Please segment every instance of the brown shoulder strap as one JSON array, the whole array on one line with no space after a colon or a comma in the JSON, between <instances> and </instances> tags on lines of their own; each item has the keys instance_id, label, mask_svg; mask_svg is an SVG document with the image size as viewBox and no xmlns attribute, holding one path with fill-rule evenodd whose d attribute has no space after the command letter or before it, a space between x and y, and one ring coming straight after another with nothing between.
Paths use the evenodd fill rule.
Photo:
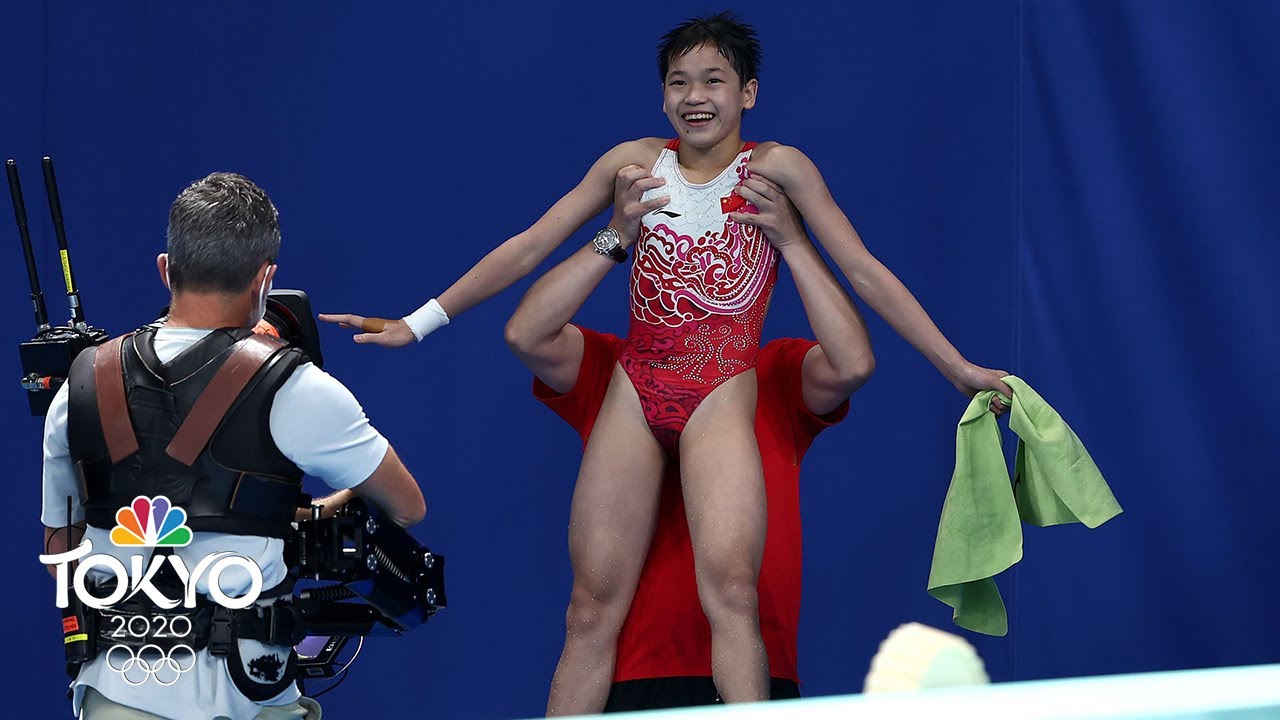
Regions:
<instances>
[{"instance_id":1,"label":"brown shoulder strap","mask_svg":"<svg viewBox=\"0 0 1280 720\"><path fill-rule=\"evenodd\" d=\"M139 446L132 424L127 402L121 359L122 342L132 334L114 338L96 348L93 364L96 397L100 423L112 463L116 465L138 450Z\"/></svg>"},{"instance_id":2,"label":"brown shoulder strap","mask_svg":"<svg viewBox=\"0 0 1280 720\"><path fill-rule=\"evenodd\" d=\"M254 335L237 342L232 348L230 357L226 360L202 392L166 449L168 455L188 466L193 464L205 447L235 400L258 371L283 345L278 341L259 335Z\"/></svg>"}]
</instances>

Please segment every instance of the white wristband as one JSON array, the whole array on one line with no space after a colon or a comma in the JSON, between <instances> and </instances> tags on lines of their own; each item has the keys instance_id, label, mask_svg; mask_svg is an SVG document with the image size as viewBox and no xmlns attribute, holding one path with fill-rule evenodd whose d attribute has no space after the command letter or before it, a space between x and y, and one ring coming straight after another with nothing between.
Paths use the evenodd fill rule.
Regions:
<instances>
[{"instance_id":1,"label":"white wristband","mask_svg":"<svg viewBox=\"0 0 1280 720\"><path fill-rule=\"evenodd\" d=\"M430 333L448 324L450 320L447 314L437 300L433 298L409 315L403 318L419 342Z\"/></svg>"}]
</instances>

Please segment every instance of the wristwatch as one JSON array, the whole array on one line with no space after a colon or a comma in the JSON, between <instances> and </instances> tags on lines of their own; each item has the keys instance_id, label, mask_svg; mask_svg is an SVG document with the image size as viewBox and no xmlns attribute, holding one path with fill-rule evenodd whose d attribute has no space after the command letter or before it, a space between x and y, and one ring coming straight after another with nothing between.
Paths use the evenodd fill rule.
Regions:
<instances>
[{"instance_id":1,"label":"wristwatch","mask_svg":"<svg viewBox=\"0 0 1280 720\"><path fill-rule=\"evenodd\" d=\"M592 242L596 253L611 258L617 263L624 263L628 258L628 254L621 246L621 237L617 230L611 227L605 227L596 233Z\"/></svg>"}]
</instances>

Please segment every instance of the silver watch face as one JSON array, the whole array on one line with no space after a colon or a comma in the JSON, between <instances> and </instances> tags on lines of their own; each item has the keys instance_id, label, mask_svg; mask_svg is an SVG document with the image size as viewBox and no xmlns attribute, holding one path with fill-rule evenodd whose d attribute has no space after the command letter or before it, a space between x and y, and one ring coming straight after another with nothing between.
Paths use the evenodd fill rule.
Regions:
<instances>
[{"instance_id":1,"label":"silver watch face","mask_svg":"<svg viewBox=\"0 0 1280 720\"><path fill-rule=\"evenodd\" d=\"M620 237L616 230L610 227L606 227L597 232L593 240L594 245L596 249L603 253L608 253L615 248L620 247Z\"/></svg>"}]
</instances>

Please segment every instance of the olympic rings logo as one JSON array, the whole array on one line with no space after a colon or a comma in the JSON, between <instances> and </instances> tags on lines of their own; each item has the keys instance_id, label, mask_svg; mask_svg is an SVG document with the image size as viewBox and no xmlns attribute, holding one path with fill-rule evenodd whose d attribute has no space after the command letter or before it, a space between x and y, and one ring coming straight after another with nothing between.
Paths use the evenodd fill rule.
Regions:
<instances>
[{"instance_id":1,"label":"olympic rings logo","mask_svg":"<svg viewBox=\"0 0 1280 720\"><path fill-rule=\"evenodd\" d=\"M167 653L157 645L149 643L135 651L127 645L114 645L106 652L106 663L111 670L119 673L126 683L132 686L140 686L152 678L161 686L170 686L177 682L181 674L192 669L196 662L196 652L191 646L184 644L174 645ZM142 679L134 681L129 674L134 669L142 674ZM171 674L171 679L166 679Z\"/></svg>"}]
</instances>

